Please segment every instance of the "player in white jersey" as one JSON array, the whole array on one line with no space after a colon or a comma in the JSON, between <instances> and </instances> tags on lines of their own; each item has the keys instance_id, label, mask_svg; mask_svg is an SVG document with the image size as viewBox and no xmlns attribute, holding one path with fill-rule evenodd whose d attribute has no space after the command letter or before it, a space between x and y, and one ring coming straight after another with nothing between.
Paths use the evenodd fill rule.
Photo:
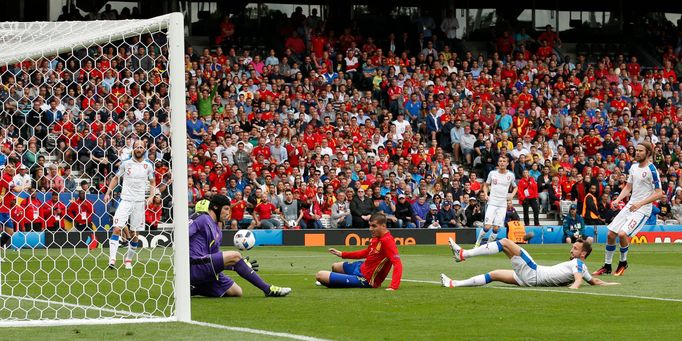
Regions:
<instances>
[{"instance_id":1,"label":"player in white jersey","mask_svg":"<svg viewBox=\"0 0 682 341\"><path fill-rule=\"evenodd\" d=\"M132 233L132 237L128 244L128 250L124 259L125 269L132 269L132 260L139 245L137 233L145 229L145 202L150 205L153 199L156 185L154 175L154 167L150 161L145 159L145 142L139 139L134 145L132 158L122 162L117 172L110 181L104 200L108 202L113 191L119 183L119 179L122 180L121 200L116 210L112 224L112 234L109 240L110 253L109 264L109 269L115 269L116 257L120 241L122 229ZM145 201L145 194L147 183L149 184L149 196ZM129 223L129 227L125 224Z\"/></svg>"},{"instance_id":2,"label":"player in white jersey","mask_svg":"<svg viewBox=\"0 0 682 341\"><path fill-rule=\"evenodd\" d=\"M629 245L629 239L637 234L648 219L652 212L652 203L666 197L661 188L659 175L653 163L649 160L653 152L653 145L646 141L638 144L635 150L636 163L632 164L628 173L627 184L616 199L612 203L613 208L617 210L620 202L631 193L630 199L625 206L608 226L608 232L605 256L605 264L592 274L597 275L610 274L612 260L616 247L616 236L618 236L620 245L620 260L614 275L621 276L628 267L627 256Z\"/></svg>"},{"instance_id":3,"label":"player in white jersey","mask_svg":"<svg viewBox=\"0 0 682 341\"><path fill-rule=\"evenodd\" d=\"M464 280L453 280L441 273L441 284L446 287L462 287L481 286L496 281L519 286L563 286L570 285L570 289L578 289L584 280L592 285L612 285L620 283L605 282L595 277L591 276L584 262L592 250L591 244L587 241L580 239L573 243L570 252L570 260L553 266L547 266L537 265L527 251L507 238L469 250L464 250L449 237L448 241L456 262L460 262L471 257L494 254L504 252L510 260L513 270L499 269Z\"/></svg>"},{"instance_id":4,"label":"player in white jersey","mask_svg":"<svg viewBox=\"0 0 682 341\"><path fill-rule=\"evenodd\" d=\"M475 246L479 246L485 234L492 228L492 231L488 240L490 242L495 241L500 227L504 225L507 206L507 200L512 198L516 195L517 189L516 180L514 174L507 169L509 162L508 158L504 155L499 157L498 162L498 169L488 173L487 180L483 184L481 189L485 196L486 206L484 221L484 228L479 232ZM508 192L511 185L513 189L511 194Z\"/></svg>"}]
</instances>

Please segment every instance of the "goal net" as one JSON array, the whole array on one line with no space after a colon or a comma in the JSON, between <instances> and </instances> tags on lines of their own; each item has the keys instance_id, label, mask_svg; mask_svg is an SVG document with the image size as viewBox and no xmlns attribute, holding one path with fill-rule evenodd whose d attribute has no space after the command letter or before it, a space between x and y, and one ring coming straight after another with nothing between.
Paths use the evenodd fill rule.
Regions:
<instances>
[{"instance_id":1,"label":"goal net","mask_svg":"<svg viewBox=\"0 0 682 341\"><path fill-rule=\"evenodd\" d=\"M187 228L187 205L184 88L183 17L175 13L151 19L119 21L0 23L0 192L0 227L3 233L0 254L0 325L34 325L189 320L189 278ZM112 178L130 169L120 165L135 156L135 141L144 142L144 169L150 168L153 180L147 179L142 199L154 198L135 213L145 221L136 243L129 233L121 233L115 266L109 266L113 219L121 199L121 180L116 188L109 188ZM132 270L123 264L126 255L132 258Z\"/></svg>"}]
</instances>

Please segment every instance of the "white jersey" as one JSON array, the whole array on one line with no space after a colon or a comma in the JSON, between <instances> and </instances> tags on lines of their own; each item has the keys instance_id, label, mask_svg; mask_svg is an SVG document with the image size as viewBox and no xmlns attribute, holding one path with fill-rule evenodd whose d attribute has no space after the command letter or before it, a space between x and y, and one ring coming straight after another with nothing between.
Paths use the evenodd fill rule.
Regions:
<instances>
[{"instance_id":1,"label":"white jersey","mask_svg":"<svg viewBox=\"0 0 682 341\"><path fill-rule=\"evenodd\" d=\"M122 186L121 199L127 201L145 201L145 190L146 192L148 182L154 178L154 168L152 164L149 160L144 160L140 162L136 161L133 159L129 159L122 162L116 174L122 182Z\"/></svg>"},{"instance_id":2,"label":"white jersey","mask_svg":"<svg viewBox=\"0 0 682 341\"><path fill-rule=\"evenodd\" d=\"M575 274L580 273L585 281L590 281L592 277L583 261L577 258L552 266L544 266L538 265L537 270L537 286L563 286L572 284L575 280Z\"/></svg>"},{"instance_id":3,"label":"white jersey","mask_svg":"<svg viewBox=\"0 0 682 341\"><path fill-rule=\"evenodd\" d=\"M626 208L628 208L632 203L636 203L641 201L652 195L656 190L661 188L659 175L653 163L648 163L648 166L640 167L639 163L633 163L630 168L627 182L632 185L632 191L630 199ZM647 216L650 216L652 211L652 205L650 202L649 204L643 206L637 211Z\"/></svg>"},{"instance_id":4,"label":"white jersey","mask_svg":"<svg viewBox=\"0 0 682 341\"><path fill-rule=\"evenodd\" d=\"M491 206L506 207L507 205L507 200L510 186L516 187L515 177L513 173L508 170L504 173L501 173L497 170L493 170L488 175L486 182L490 189L489 199L487 204Z\"/></svg>"},{"instance_id":5,"label":"white jersey","mask_svg":"<svg viewBox=\"0 0 682 341\"><path fill-rule=\"evenodd\" d=\"M23 187L23 191L26 191L30 186L31 188L32 181L31 176L28 174L20 175L22 174L16 174L13 178L13 182L15 186Z\"/></svg>"}]
</instances>

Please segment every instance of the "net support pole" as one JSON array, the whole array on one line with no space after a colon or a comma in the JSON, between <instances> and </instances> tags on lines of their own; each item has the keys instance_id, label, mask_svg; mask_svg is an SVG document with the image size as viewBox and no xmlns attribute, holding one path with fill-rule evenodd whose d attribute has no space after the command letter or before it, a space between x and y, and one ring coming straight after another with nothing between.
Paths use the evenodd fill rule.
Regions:
<instances>
[{"instance_id":1,"label":"net support pole","mask_svg":"<svg viewBox=\"0 0 682 341\"><path fill-rule=\"evenodd\" d=\"M169 72L171 132L171 140L173 204L174 248L175 296L175 316L178 321L185 322L191 321L191 309L189 271L188 199L184 191L187 187L187 146L186 117L184 95L185 82L184 75L184 26L182 13L171 13L168 27L169 55Z\"/></svg>"}]
</instances>

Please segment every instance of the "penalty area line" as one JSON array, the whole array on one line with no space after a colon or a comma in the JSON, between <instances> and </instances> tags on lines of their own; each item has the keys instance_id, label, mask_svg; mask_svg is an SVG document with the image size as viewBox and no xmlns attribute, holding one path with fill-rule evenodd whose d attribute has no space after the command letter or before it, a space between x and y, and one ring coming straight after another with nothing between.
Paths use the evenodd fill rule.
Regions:
<instances>
[{"instance_id":1,"label":"penalty area line","mask_svg":"<svg viewBox=\"0 0 682 341\"><path fill-rule=\"evenodd\" d=\"M598 296L607 297L630 298L637 299L658 301L675 302L682 303L682 299L668 298L644 296L632 295L601 293L578 291L569 291L557 289L531 288L526 288L507 286L487 286L484 288L491 289L511 290L522 291L551 292L556 293L581 295ZM438 281L416 280L405 279L401 280L407 282L434 284L440 285L442 284Z\"/></svg>"},{"instance_id":2,"label":"penalty area line","mask_svg":"<svg viewBox=\"0 0 682 341\"><path fill-rule=\"evenodd\" d=\"M219 329L262 335L286 338L295 340L310 341L327 341L329 340L308 336L288 333L280 332L275 332L264 330L241 327L237 327L218 324L211 323L192 320L186 323L194 325L202 326Z\"/></svg>"}]
</instances>

